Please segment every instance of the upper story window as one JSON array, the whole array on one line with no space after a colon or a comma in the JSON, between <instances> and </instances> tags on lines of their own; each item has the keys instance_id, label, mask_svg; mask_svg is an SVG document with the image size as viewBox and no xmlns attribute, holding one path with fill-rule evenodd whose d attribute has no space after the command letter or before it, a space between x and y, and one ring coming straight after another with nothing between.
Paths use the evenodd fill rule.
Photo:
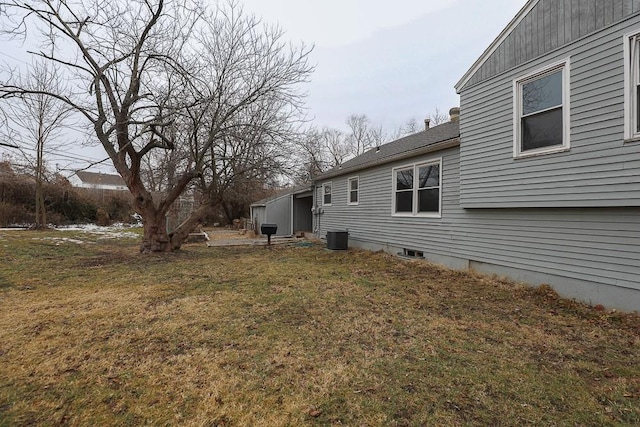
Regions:
<instances>
[{"instance_id":1,"label":"upper story window","mask_svg":"<svg viewBox=\"0 0 640 427\"><path fill-rule=\"evenodd\" d=\"M353 178L349 178L348 182L349 194L348 204L351 205L357 205L359 202L359 177L351 177Z\"/></svg>"},{"instance_id":2,"label":"upper story window","mask_svg":"<svg viewBox=\"0 0 640 427\"><path fill-rule=\"evenodd\" d=\"M624 72L625 78L625 95L624 99L625 105L625 123L624 138L629 139L640 138L640 37L640 33L624 36L624 54L625 68Z\"/></svg>"},{"instance_id":3,"label":"upper story window","mask_svg":"<svg viewBox=\"0 0 640 427\"><path fill-rule=\"evenodd\" d=\"M519 157L563 151L569 149L569 61L568 59L514 81L514 157Z\"/></svg>"},{"instance_id":4,"label":"upper story window","mask_svg":"<svg viewBox=\"0 0 640 427\"><path fill-rule=\"evenodd\" d=\"M331 206L332 202L332 184L333 183L329 182L328 183L324 183L322 186L323 202L323 206Z\"/></svg>"},{"instance_id":5,"label":"upper story window","mask_svg":"<svg viewBox=\"0 0 640 427\"><path fill-rule=\"evenodd\" d=\"M392 208L393 215L402 216L425 216L440 217L441 195L441 158L433 161L400 167L393 170L393 204Z\"/></svg>"}]
</instances>

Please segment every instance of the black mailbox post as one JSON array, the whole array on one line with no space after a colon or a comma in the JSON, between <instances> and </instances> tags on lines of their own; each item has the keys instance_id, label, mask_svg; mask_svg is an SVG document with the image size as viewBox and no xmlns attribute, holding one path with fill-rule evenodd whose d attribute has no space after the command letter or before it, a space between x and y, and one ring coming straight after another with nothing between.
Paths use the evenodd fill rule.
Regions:
<instances>
[{"instance_id":1,"label":"black mailbox post","mask_svg":"<svg viewBox=\"0 0 640 427\"><path fill-rule=\"evenodd\" d=\"M277 224L268 224L266 223L261 225L261 234L266 235L267 235L268 239L268 245L272 244L271 243L271 235L275 234L277 230Z\"/></svg>"}]
</instances>

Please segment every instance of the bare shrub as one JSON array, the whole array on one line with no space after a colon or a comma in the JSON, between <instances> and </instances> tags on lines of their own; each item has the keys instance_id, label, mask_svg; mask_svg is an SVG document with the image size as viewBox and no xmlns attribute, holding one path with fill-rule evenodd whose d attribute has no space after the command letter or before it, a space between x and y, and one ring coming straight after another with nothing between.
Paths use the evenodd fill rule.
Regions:
<instances>
[{"instance_id":1,"label":"bare shrub","mask_svg":"<svg viewBox=\"0 0 640 427\"><path fill-rule=\"evenodd\" d=\"M22 224L29 221L24 220L32 218L23 206L10 204L11 203L0 202L0 226L5 227L12 225L18 224Z\"/></svg>"}]
</instances>

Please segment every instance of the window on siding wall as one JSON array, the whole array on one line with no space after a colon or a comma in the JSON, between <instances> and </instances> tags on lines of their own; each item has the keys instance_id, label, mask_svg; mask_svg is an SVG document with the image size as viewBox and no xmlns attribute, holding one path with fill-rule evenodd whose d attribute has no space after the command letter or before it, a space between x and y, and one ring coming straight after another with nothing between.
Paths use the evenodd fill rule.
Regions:
<instances>
[{"instance_id":1,"label":"window on siding wall","mask_svg":"<svg viewBox=\"0 0 640 427\"><path fill-rule=\"evenodd\" d=\"M640 33L625 36L624 40L625 80L625 130L624 135L625 139L640 138L640 42Z\"/></svg>"},{"instance_id":2,"label":"window on siding wall","mask_svg":"<svg viewBox=\"0 0 640 427\"><path fill-rule=\"evenodd\" d=\"M349 190L349 196L348 204L351 205L357 205L359 202L359 177L351 177L353 178L349 178L348 182Z\"/></svg>"},{"instance_id":3,"label":"window on siding wall","mask_svg":"<svg viewBox=\"0 0 640 427\"><path fill-rule=\"evenodd\" d=\"M394 185L395 191L395 213L413 213L413 204L414 196L413 192L414 176L414 170L413 166L411 168L396 170L395 173L395 181Z\"/></svg>"},{"instance_id":4,"label":"window on siding wall","mask_svg":"<svg viewBox=\"0 0 640 427\"><path fill-rule=\"evenodd\" d=\"M393 183L394 193L393 198L393 214L400 216L440 216L441 198L441 159L397 168L393 170Z\"/></svg>"},{"instance_id":5,"label":"window on siding wall","mask_svg":"<svg viewBox=\"0 0 640 427\"><path fill-rule=\"evenodd\" d=\"M439 213L440 191L440 165L439 163L417 166L418 174L418 207L418 213Z\"/></svg>"},{"instance_id":6,"label":"window on siding wall","mask_svg":"<svg viewBox=\"0 0 640 427\"><path fill-rule=\"evenodd\" d=\"M323 199L323 205L326 206L330 206L332 203L332 183L325 183L322 185Z\"/></svg>"},{"instance_id":7,"label":"window on siding wall","mask_svg":"<svg viewBox=\"0 0 640 427\"><path fill-rule=\"evenodd\" d=\"M514 132L515 136L514 157L543 154L567 150L569 145L569 59L514 81Z\"/></svg>"}]
</instances>

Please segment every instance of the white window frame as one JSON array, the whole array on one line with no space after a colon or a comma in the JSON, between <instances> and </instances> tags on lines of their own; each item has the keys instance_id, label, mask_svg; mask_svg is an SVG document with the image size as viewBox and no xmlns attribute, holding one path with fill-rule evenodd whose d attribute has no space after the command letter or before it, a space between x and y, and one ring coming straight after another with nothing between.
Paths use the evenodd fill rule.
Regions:
<instances>
[{"instance_id":1,"label":"white window frame","mask_svg":"<svg viewBox=\"0 0 640 427\"><path fill-rule=\"evenodd\" d=\"M442 214L442 202L443 198L442 185L443 178L442 157L438 157L415 163L399 166L392 169L392 208L391 213L393 217L412 217L435 218L441 218ZM437 188L439 189L438 212L418 212L419 196L419 168L423 166L433 165L439 164L439 180ZM402 170L413 169L412 207L412 212L396 212L396 192L397 176L396 172Z\"/></svg>"},{"instance_id":2,"label":"white window frame","mask_svg":"<svg viewBox=\"0 0 640 427\"><path fill-rule=\"evenodd\" d=\"M624 66L624 140L640 140L639 121L638 117L639 103L637 86L640 86L640 29L623 36Z\"/></svg>"},{"instance_id":3,"label":"white window frame","mask_svg":"<svg viewBox=\"0 0 640 427\"><path fill-rule=\"evenodd\" d=\"M526 75L519 77L513 81L513 129L514 133L513 158L523 158L567 151L570 149L570 58L565 58L563 60L553 63ZM522 88L527 83L543 77L546 75L555 73L560 70L562 71L562 98L563 120L563 141L562 145L558 145L522 151L521 129L523 105L522 104Z\"/></svg>"},{"instance_id":4,"label":"white window frame","mask_svg":"<svg viewBox=\"0 0 640 427\"><path fill-rule=\"evenodd\" d=\"M347 201L348 205L355 206L359 204L360 196L359 197L360 191L359 176L354 176L356 177L350 177L347 182ZM354 190L352 190L351 185L353 181L357 182L358 187L355 191L356 193L356 201L354 202L351 201L351 194Z\"/></svg>"},{"instance_id":5,"label":"white window frame","mask_svg":"<svg viewBox=\"0 0 640 427\"><path fill-rule=\"evenodd\" d=\"M332 182L327 182L322 184L322 206L332 206L333 195L332 186ZM329 191L330 201L329 203L325 203L325 188L329 186Z\"/></svg>"}]
</instances>

